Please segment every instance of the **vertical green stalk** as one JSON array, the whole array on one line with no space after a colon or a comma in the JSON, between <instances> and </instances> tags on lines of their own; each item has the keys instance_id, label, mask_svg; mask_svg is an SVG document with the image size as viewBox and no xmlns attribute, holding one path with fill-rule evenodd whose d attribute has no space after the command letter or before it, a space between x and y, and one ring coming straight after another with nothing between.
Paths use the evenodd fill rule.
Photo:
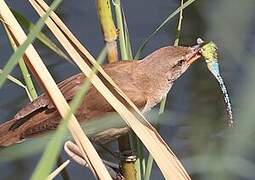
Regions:
<instances>
[{"instance_id":1,"label":"vertical green stalk","mask_svg":"<svg viewBox=\"0 0 255 180\"><path fill-rule=\"evenodd\" d=\"M147 161L146 170L144 178L144 180L149 180L150 178L152 168L153 164L153 160L154 161L152 156L151 153L148 157Z\"/></svg>"},{"instance_id":2,"label":"vertical green stalk","mask_svg":"<svg viewBox=\"0 0 255 180\"><path fill-rule=\"evenodd\" d=\"M30 95L30 101L31 101L37 98L38 96L35 88L30 74L27 68L23 58L22 57L20 61L18 61L18 63L22 74L28 91ZM10 33L10 32L6 26L5 23L2 23L5 29L9 40L11 45L15 52L17 48L17 46L15 42Z\"/></svg>"},{"instance_id":3,"label":"vertical green stalk","mask_svg":"<svg viewBox=\"0 0 255 180\"><path fill-rule=\"evenodd\" d=\"M174 42L174 46L178 46L179 45L180 35L182 25L183 13L183 9L180 10L180 11L178 23L177 28L176 34L176 38ZM144 179L147 180L149 180L151 173L153 162L153 158L150 153L147 162L145 177ZM159 114L160 115L164 113L165 109L166 102L167 96L167 94L161 101L160 105ZM181 0L181 7L183 6L184 2L184 0ZM156 129L159 129L159 125L158 128Z\"/></svg>"},{"instance_id":4,"label":"vertical green stalk","mask_svg":"<svg viewBox=\"0 0 255 180\"><path fill-rule=\"evenodd\" d=\"M121 5L120 0L113 0L113 5L114 3L116 17L118 30L119 30L119 36L120 48L122 60L128 60L128 53L125 38L123 22L121 7Z\"/></svg>"},{"instance_id":5,"label":"vertical green stalk","mask_svg":"<svg viewBox=\"0 0 255 180\"><path fill-rule=\"evenodd\" d=\"M129 32L125 16L124 12L121 13L123 13L124 23L124 27L125 33L124 31L125 35L125 42L126 48L128 52L127 53L129 57L128 58L129 60L133 59L133 57L131 45L129 36Z\"/></svg>"},{"instance_id":6,"label":"vertical green stalk","mask_svg":"<svg viewBox=\"0 0 255 180\"><path fill-rule=\"evenodd\" d=\"M137 165L136 163L137 171L137 179L142 179L143 176L144 178L145 174L146 166L144 152L144 146L143 144L137 136L136 137L136 142L137 148L136 146L137 154Z\"/></svg>"},{"instance_id":7,"label":"vertical green stalk","mask_svg":"<svg viewBox=\"0 0 255 180\"><path fill-rule=\"evenodd\" d=\"M129 180L137 179L137 175L139 174L139 170L140 164L138 164L136 158L132 161L129 161L130 157L134 157L133 151L131 145L133 143L139 142L133 137L135 136L129 136L131 135L127 134L118 139L120 153L125 156L121 163L122 170L123 176L124 174L125 179ZM120 0L112 0L113 4L115 8L115 13L117 22L117 26L119 31L119 40L121 55L122 60L129 60L132 55L131 47L126 44L129 44L130 42L128 35L124 32L127 32L127 27L125 23L125 31L124 29L124 25L123 21L121 5ZM129 151L128 155L125 155L127 151L128 153Z\"/></svg>"},{"instance_id":8,"label":"vertical green stalk","mask_svg":"<svg viewBox=\"0 0 255 180\"><path fill-rule=\"evenodd\" d=\"M181 10L179 16L178 26L177 27L176 38L174 42L174 46L178 46L179 44L180 39L180 35L182 24L183 14L183 10ZM167 96L165 96L162 100L160 104L160 108L159 113L160 114L164 113L166 102L166 100ZM181 5L182 7L184 3L183 1L185 0L181 0Z\"/></svg>"},{"instance_id":9,"label":"vertical green stalk","mask_svg":"<svg viewBox=\"0 0 255 180\"><path fill-rule=\"evenodd\" d=\"M174 42L174 46L178 46L179 45L180 37L181 30L182 24L183 14L183 10L180 11L180 12L178 24L176 35L176 38ZM184 2L184 0L181 0L181 6L183 6Z\"/></svg>"}]
</instances>

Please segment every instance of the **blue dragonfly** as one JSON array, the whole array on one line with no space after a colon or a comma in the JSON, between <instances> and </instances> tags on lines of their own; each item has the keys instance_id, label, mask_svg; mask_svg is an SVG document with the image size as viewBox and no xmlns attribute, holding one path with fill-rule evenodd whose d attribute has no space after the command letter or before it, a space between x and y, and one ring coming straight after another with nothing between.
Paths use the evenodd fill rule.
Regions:
<instances>
[{"instance_id":1,"label":"blue dragonfly","mask_svg":"<svg viewBox=\"0 0 255 180\"><path fill-rule=\"evenodd\" d=\"M228 124L231 128L234 124L234 121L232 109L230 99L225 85L220 73L218 59L217 49L218 49L215 43L211 41L208 43L204 43L204 41L202 39L198 38L197 43L201 46L201 50L200 52L207 64L207 66L210 72L214 75L218 82L220 86L221 90L223 94L227 109L228 117Z\"/></svg>"}]
</instances>

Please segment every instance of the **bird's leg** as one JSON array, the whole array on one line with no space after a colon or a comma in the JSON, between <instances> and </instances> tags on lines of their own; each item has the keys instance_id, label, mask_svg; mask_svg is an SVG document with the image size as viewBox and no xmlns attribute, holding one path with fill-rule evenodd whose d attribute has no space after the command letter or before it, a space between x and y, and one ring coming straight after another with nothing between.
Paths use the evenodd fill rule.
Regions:
<instances>
[{"instance_id":1,"label":"bird's leg","mask_svg":"<svg viewBox=\"0 0 255 180\"><path fill-rule=\"evenodd\" d=\"M101 148L102 148L102 150L110 154L114 159L119 160L120 158L120 153L115 151L110 150L110 149L100 142L98 141L99 142L94 142L95 144L96 145Z\"/></svg>"},{"instance_id":2,"label":"bird's leg","mask_svg":"<svg viewBox=\"0 0 255 180\"><path fill-rule=\"evenodd\" d=\"M70 158L79 164L85 167L89 167L90 169L88 162L87 164L87 160L85 160L81 154L81 153L78 146L71 141L67 141L66 143L65 141L64 148L65 152L67 153ZM107 161L103 160L102 160L110 174L113 179L118 180L122 180L125 178L120 174L120 170L119 165L112 162Z\"/></svg>"},{"instance_id":3,"label":"bird's leg","mask_svg":"<svg viewBox=\"0 0 255 180\"><path fill-rule=\"evenodd\" d=\"M82 166L87 167L89 167L89 163L88 165L87 160L83 159L83 157L80 151L78 146L71 141L66 141L64 145L64 149L68 156L73 160Z\"/></svg>"}]
</instances>

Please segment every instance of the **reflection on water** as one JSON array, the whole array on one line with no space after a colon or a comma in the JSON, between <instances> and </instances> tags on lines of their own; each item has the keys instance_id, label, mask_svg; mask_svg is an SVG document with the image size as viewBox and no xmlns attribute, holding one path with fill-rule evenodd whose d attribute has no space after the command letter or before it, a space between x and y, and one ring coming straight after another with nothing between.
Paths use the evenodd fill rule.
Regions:
<instances>
[{"instance_id":1,"label":"reflection on water","mask_svg":"<svg viewBox=\"0 0 255 180\"><path fill-rule=\"evenodd\" d=\"M185 159L184 164L188 171L192 173L194 179L224 179L236 177L241 178L238 174L243 169L237 171L225 161L218 164L216 160L220 158L219 154L226 150L232 138L227 136L232 131L241 136L236 137L235 142L244 141L242 133L238 132L238 128L234 130L226 130L226 116L223 99L217 83L213 76L208 72L205 62L199 61L194 64L174 85L168 97L167 107L175 115L164 116L165 122L172 122L162 126L161 131L164 138L181 159ZM249 128L247 132L254 131L247 123L248 114L251 120L254 116L254 112L248 108L245 115L241 112L248 105L240 100L246 90L250 88L248 79L249 75L247 72L252 72L254 58L250 57L252 52L247 52L247 40L254 39L252 23L255 15L252 11L254 4L252 0L238 1L218 0L214 1L199 1L184 11L183 29L181 39L181 45L192 45L196 43L196 38L201 37L206 40L214 40L219 47L219 62L221 66L221 70L233 104L234 113L243 118L237 120L244 133ZM122 1L127 18L134 52L144 38L171 12L177 7L179 1L156 1L142 0L138 1ZM98 54L103 45L103 41L96 15L95 1L82 1L74 0L64 2L58 12L74 33L94 55ZM0 91L0 106L1 122L10 117L27 101L25 93L22 89L10 83L6 83ZM1 179L28 179L40 156L33 156L0 165ZM77 72L76 68L62 60L51 52L36 43L41 55L49 67L55 78L59 81ZM176 17L168 26L153 39L144 52L145 55L157 48L173 42L175 37ZM0 28L0 67L3 67L12 52L2 28ZM31 20L36 21L35 13L26 1L7 1L16 10L24 12L25 17L31 17ZM83 179L87 176L91 177L90 172L72 163L68 170L75 173L75 179ZM153 169L152 179L161 177L158 167ZM20 72L16 68L12 74L21 79ZM232 176L226 176L223 169L228 167L227 175L232 174ZM246 126L241 126L242 121L246 122ZM244 147L248 147L247 143L243 143ZM255 148L249 144L249 149ZM254 159L247 155L250 161ZM247 178L253 179L246 173ZM224 168L217 168L221 164ZM195 156L198 160L191 159Z\"/></svg>"}]
</instances>

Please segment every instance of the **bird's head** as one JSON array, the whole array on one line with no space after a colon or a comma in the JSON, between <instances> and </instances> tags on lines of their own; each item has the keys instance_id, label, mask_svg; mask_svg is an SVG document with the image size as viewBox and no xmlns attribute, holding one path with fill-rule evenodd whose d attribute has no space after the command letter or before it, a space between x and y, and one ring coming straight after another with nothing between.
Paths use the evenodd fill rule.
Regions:
<instances>
[{"instance_id":1,"label":"bird's head","mask_svg":"<svg viewBox=\"0 0 255 180\"><path fill-rule=\"evenodd\" d=\"M173 55L169 58L168 59L168 65L169 63L170 67L169 79L170 77L173 82L175 80L188 69L189 66L199 58L201 57L200 50L200 46L198 45L191 47L180 47L182 46L172 47L170 48L172 52Z\"/></svg>"},{"instance_id":2,"label":"bird's head","mask_svg":"<svg viewBox=\"0 0 255 180\"><path fill-rule=\"evenodd\" d=\"M156 70L157 71L165 76L164 78L168 78L169 79L167 80L172 82L177 79L180 75L184 73L191 64L196 60L201 57L200 51L201 49L200 45L198 45L191 47L173 46L169 46L161 48L155 51L144 59L144 60L150 64L149 66L152 70Z\"/></svg>"}]
</instances>

